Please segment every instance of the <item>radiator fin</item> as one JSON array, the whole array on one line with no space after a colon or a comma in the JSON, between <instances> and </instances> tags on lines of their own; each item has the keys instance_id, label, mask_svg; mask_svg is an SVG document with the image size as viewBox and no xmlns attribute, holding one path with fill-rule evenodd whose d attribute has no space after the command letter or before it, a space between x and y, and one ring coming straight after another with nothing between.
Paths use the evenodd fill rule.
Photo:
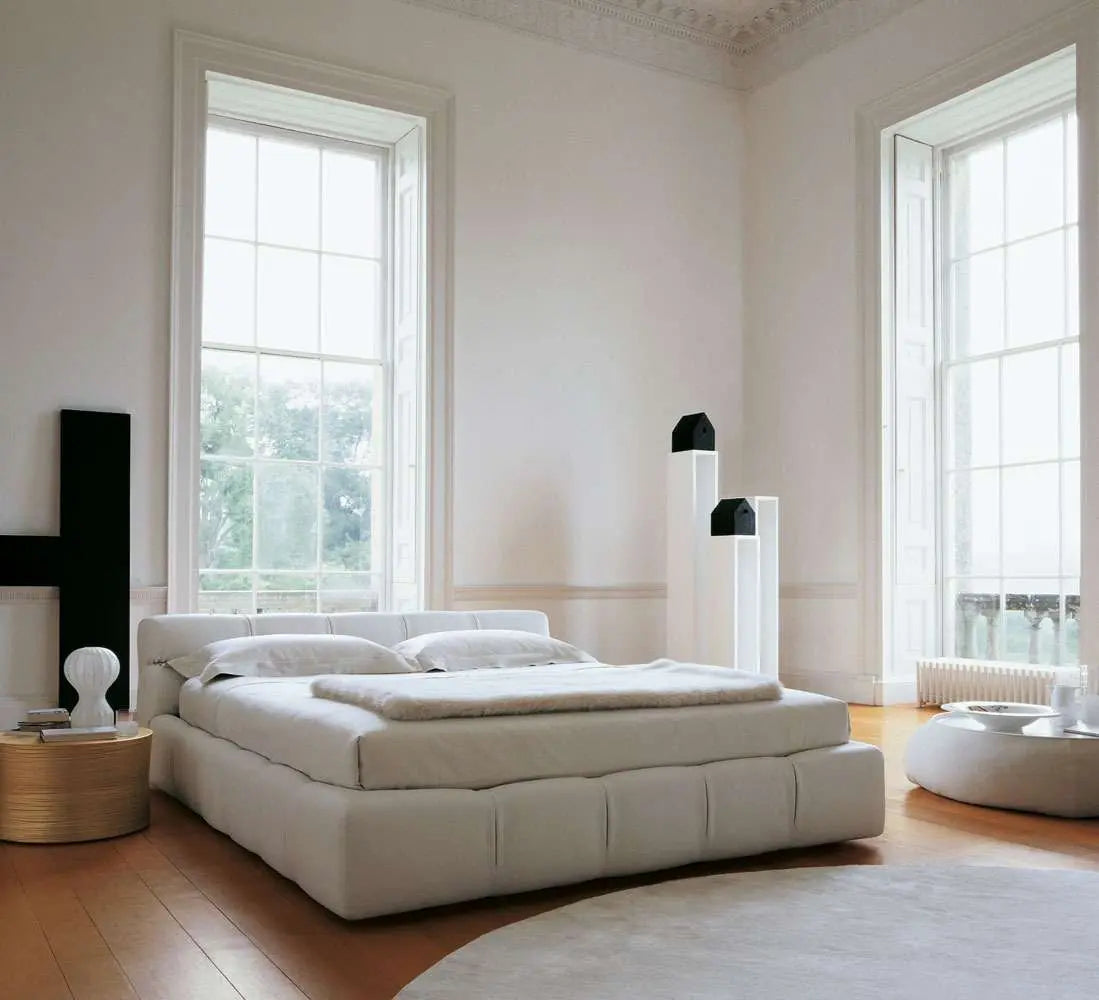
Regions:
<instances>
[{"instance_id":1,"label":"radiator fin","mask_svg":"<svg viewBox=\"0 0 1099 1000\"><path fill-rule=\"evenodd\" d=\"M971 700L993 700L1039 704L1048 704L1053 670L1052 666L966 659L936 658L917 660L917 692L919 705L932 705Z\"/></svg>"}]
</instances>

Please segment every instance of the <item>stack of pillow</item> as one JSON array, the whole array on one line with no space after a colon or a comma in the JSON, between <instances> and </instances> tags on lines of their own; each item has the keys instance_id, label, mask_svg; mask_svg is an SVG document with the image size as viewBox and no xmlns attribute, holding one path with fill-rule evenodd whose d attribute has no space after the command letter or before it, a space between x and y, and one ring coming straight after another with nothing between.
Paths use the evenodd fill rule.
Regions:
<instances>
[{"instance_id":1,"label":"stack of pillow","mask_svg":"<svg viewBox=\"0 0 1099 1000\"><path fill-rule=\"evenodd\" d=\"M516 630L461 630L423 634L387 647L367 639L348 635L279 634L233 638L211 642L193 654L169 660L168 665L186 679L197 678L203 685L224 676L273 677L297 677L330 674L376 674L445 671L597 662L591 655L559 639Z\"/></svg>"}]
</instances>

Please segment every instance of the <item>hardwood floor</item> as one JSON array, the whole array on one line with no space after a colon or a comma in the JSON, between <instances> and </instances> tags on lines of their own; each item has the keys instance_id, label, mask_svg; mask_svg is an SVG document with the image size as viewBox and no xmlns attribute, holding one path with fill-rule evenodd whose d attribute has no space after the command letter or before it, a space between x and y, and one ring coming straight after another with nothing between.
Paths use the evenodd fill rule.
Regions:
<instances>
[{"instance_id":1,"label":"hardwood floor","mask_svg":"<svg viewBox=\"0 0 1099 1000\"><path fill-rule=\"evenodd\" d=\"M909 708L855 708L851 709L854 737L882 746L887 760L887 825L885 835L873 841L767 855L736 862L695 866L657 875L599 882L352 924L334 917L251 855L166 796L154 795L152 826L146 832L115 840L72 846L0 845L0 996L92 1000L123 998L186 1000L321 998L368 1000L388 998L436 960L490 929L588 896L665 879L720 872L813 865L905 863L968 864L1099 869L1099 821L1070 821L964 806L913 788L903 777L903 749L909 733L931 713Z\"/></svg>"}]
</instances>

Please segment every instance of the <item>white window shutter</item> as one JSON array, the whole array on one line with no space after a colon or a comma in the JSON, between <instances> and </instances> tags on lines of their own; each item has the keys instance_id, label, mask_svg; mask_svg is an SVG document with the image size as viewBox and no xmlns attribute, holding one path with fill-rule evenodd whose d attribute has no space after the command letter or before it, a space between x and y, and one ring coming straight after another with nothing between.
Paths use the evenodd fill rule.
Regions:
<instances>
[{"instance_id":1,"label":"white window shutter","mask_svg":"<svg viewBox=\"0 0 1099 1000\"><path fill-rule=\"evenodd\" d=\"M917 657L937 654L939 642L937 543L934 226L934 155L930 146L899 135L895 137L894 212L894 438L895 470L893 524L893 637L892 674L898 677L913 676Z\"/></svg>"},{"instance_id":2,"label":"white window shutter","mask_svg":"<svg viewBox=\"0 0 1099 1000\"><path fill-rule=\"evenodd\" d=\"M393 155L394 227L392 300L393 320L392 369L393 415L393 482L390 490L394 514L391 540L394 595L392 605L395 611L421 609L423 597L419 592L424 513L417 498L421 496L420 482L426 471L419 442L424 440L423 388L424 312L422 279L424 249L423 226L423 132L417 126L396 142Z\"/></svg>"}]
</instances>

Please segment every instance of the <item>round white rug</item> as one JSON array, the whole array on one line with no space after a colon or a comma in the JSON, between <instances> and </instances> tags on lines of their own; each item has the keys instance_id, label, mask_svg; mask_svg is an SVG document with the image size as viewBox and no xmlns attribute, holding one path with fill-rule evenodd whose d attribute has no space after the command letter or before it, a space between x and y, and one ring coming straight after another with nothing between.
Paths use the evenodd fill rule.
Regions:
<instances>
[{"instance_id":1,"label":"round white rug","mask_svg":"<svg viewBox=\"0 0 1099 1000\"><path fill-rule=\"evenodd\" d=\"M398 1000L784 1000L900 1000L934 998L1021 1000L1068 995L1095 981L1099 936L1099 874L1075 871L966 867L864 867L796 869L680 880L589 899L491 932L439 962L398 994Z\"/></svg>"}]
</instances>

